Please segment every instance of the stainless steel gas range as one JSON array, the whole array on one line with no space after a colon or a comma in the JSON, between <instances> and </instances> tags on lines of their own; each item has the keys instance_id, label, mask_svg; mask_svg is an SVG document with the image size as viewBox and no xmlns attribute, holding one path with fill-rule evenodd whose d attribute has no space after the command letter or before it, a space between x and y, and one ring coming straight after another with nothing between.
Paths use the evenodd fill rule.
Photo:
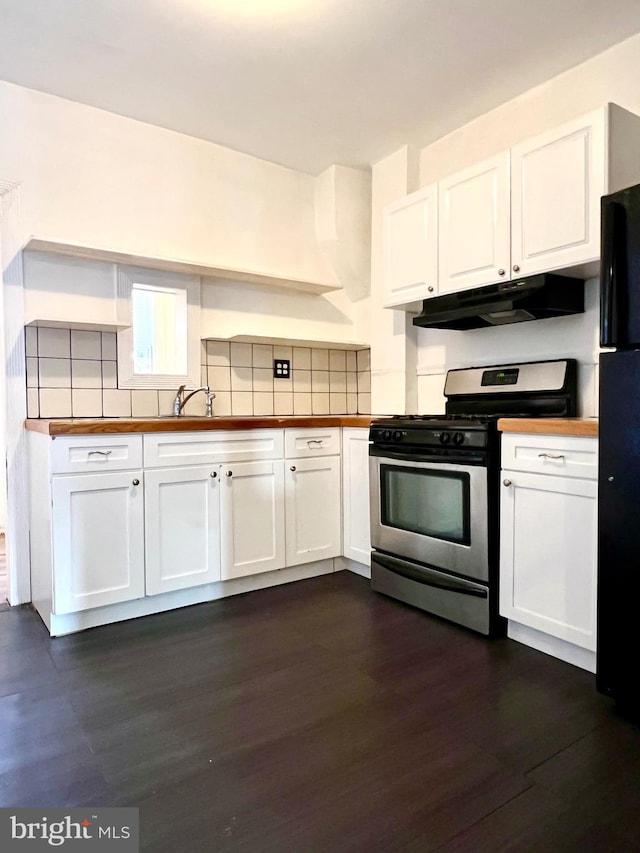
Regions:
<instances>
[{"instance_id":1,"label":"stainless steel gas range","mask_svg":"<svg viewBox=\"0 0 640 853\"><path fill-rule=\"evenodd\" d=\"M575 416L577 395L576 361L568 359L448 371L445 385L446 415L400 416L378 420L370 426L372 589L489 636L504 634L504 621L498 615L498 589L500 436L496 426L500 416Z\"/></svg>"}]
</instances>

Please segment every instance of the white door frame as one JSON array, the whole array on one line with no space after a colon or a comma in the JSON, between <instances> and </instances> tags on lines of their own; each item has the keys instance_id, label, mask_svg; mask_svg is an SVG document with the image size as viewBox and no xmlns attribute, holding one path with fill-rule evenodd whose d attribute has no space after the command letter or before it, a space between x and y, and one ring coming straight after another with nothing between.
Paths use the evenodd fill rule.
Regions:
<instances>
[{"instance_id":1,"label":"white door frame","mask_svg":"<svg viewBox=\"0 0 640 853\"><path fill-rule=\"evenodd\" d=\"M26 414L26 373L24 319L22 250L26 241L20 214L20 185L0 180L0 423L3 427L3 438L0 447L0 464L6 471L6 485L0 480L0 488L5 489L7 504L6 527L7 563L9 586L9 601L11 605L28 603L31 599L29 531L29 463L24 421Z\"/></svg>"}]
</instances>

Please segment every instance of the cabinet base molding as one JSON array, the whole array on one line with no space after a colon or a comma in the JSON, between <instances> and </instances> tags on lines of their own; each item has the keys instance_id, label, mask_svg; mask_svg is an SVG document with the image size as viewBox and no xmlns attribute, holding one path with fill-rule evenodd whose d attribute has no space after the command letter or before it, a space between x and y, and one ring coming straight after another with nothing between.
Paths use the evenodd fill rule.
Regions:
<instances>
[{"instance_id":1,"label":"cabinet base molding","mask_svg":"<svg viewBox=\"0 0 640 853\"><path fill-rule=\"evenodd\" d=\"M41 609L35 604L36 609L52 636L62 636L90 628L118 622L215 600L230 596L331 573L337 570L333 558L302 565L251 576L214 583L177 591L155 595L121 603L68 614L54 614Z\"/></svg>"},{"instance_id":2,"label":"cabinet base molding","mask_svg":"<svg viewBox=\"0 0 640 853\"><path fill-rule=\"evenodd\" d=\"M371 569L370 564L366 565L346 557L340 556L335 559L335 571L347 570L370 580L371 574Z\"/></svg>"},{"instance_id":3,"label":"cabinet base molding","mask_svg":"<svg viewBox=\"0 0 640 853\"><path fill-rule=\"evenodd\" d=\"M596 653L519 623L509 620L507 634L509 638L573 665L593 673L596 671Z\"/></svg>"}]
</instances>

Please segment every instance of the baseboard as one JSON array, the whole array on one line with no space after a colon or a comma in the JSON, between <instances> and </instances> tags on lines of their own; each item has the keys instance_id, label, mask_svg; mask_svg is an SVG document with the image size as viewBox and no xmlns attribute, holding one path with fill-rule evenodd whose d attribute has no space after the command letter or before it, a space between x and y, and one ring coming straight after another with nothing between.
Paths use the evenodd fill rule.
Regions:
<instances>
[{"instance_id":1,"label":"baseboard","mask_svg":"<svg viewBox=\"0 0 640 853\"><path fill-rule=\"evenodd\" d=\"M347 570L366 578L370 579L371 575L371 570L370 565L366 565L346 557L341 556L334 559L336 571L343 570Z\"/></svg>"},{"instance_id":2,"label":"baseboard","mask_svg":"<svg viewBox=\"0 0 640 853\"><path fill-rule=\"evenodd\" d=\"M509 638L573 665L593 673L596 671L596 656L595 652L588 650L516 622L509 620L507 634Z\"/></svg>"}]
</instances>

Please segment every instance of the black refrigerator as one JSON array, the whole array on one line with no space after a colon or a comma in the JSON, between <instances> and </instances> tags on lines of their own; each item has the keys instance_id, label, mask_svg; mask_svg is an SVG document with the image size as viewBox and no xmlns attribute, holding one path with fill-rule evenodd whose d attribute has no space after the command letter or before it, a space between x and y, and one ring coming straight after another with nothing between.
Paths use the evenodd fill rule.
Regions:
<instances>
[{"instance_id":1,"label":"black refrigerator","mask_svg":"<svg viewBox=\"0 0 640 853\"><path fill-rule=\"evenodd\" d=\"M615 699L619 705L635 716L640 713L640 671L637 664L640 647L640 184L602 198L601 289L601 316L600 345L616 350L600 355L599 432L598 592L597 690Z\"/></svg>"}]
</instances>

